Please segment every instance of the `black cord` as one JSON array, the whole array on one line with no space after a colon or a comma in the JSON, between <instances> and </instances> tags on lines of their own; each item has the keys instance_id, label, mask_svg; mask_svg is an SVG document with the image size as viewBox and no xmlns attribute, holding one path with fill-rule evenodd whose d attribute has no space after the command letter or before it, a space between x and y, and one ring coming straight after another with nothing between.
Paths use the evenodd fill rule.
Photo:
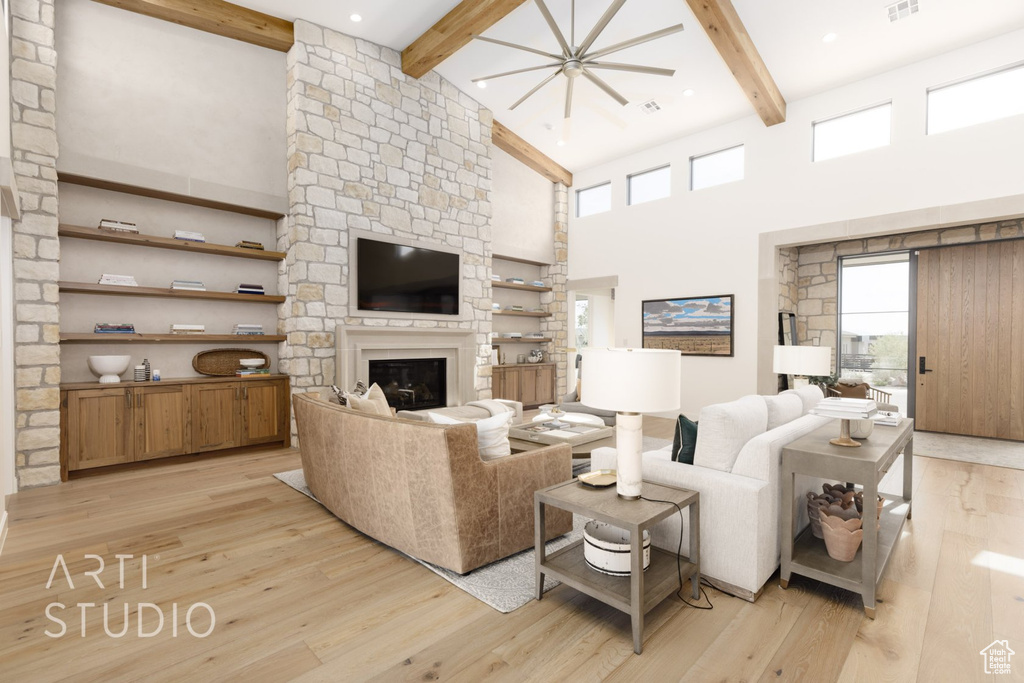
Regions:
<instances>
[{"instance_id":1,"label":"black cord","mask_svg":"<svg viewBox=\"0 0 1024 683\"><path fill-rule=\"evenodd\" d=\"M672 501L663 500L648 498L641 495L641 499L646 501L666 504L670 504L676 507L680 518L680 528L679 541L676 554L679 583L679 588L677 592L677 597L685 604L695 609L702 610L713 610L713 605L704 588L705 581L702 578L698 583L698 587L700 594L707 602L708 606L703 606L691 602L682 596L683 584L681 565L681 555L683 536L683 527L684 519L682 509L680 505Z\"/></svg>"}]
</instances>

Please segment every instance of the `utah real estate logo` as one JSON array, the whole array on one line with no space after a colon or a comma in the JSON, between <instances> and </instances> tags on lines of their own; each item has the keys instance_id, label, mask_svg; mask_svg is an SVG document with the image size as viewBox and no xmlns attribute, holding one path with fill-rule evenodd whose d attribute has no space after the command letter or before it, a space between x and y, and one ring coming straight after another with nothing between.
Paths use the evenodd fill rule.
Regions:
<instances>
[{"instance_id":1,"label":"utah real estate logo","mask_svg":"<svg viewBox=\"0 0 1024 683\"><path fill-rule=\"evenodd\" d=\"M984 659L984 674L1011 674L1011 657L1016 653L1010 648L1007 640L996 640L979 652Z\"/></svg>"}]
</instances>

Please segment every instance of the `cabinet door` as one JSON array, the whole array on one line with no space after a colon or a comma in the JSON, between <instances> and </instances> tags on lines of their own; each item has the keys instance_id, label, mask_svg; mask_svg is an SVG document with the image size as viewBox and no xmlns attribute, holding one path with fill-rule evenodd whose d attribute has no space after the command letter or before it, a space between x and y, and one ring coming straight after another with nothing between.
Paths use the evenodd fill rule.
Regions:
<instances>
[{"instance_id":1,"label":"cabinet door","mask_svg":"<svg viewBox=\"0 0 1024 683\"><path fill-rule=\"evenodd\" d=\"M239 382L228 382L195 385L191 386L192 444L191 452L200 452L237 447L241 445L240 411L241 387Z\"/></svg>"},{"instance_id":2,"label":"cabinet door","mask_svg":"<svg viewBox=\"0 0 1024 683\"><path fill-rule=\"evenodd\" d=\"M263 381L257 380L243 380L241 383L243 395L242 406L242 443L246 445L286 441L286 433L290 428L287 418L288 396L287 385L284 381L278 380Z\"/></svg>"},{"instance_id":3,"label":"cabinet door","mask_svg":"<svg viewBox=\"0 0 1024 683\"><path fill-rule=\"evenodd\" d=\"M534 406L539 405L540 401L538 393L538 377L537 368L533 367L525 367L520 369L521 400L524 406Z\"/></svg>"},{"instance_id":4,"label":"cabinet door","mask_svg":"<svg viewBox=\"0 0 1024 683\"><path fill-rule=\"evenodd\" d=\"M538 404L551 403L556 403L555 390L555 366L541 366L536 369L537 373L537 394L536 396Z\"/></svg>"},{"instance_id":5,"label":"cabinet door","mask_svg":"<svg viewBox=\"0 0 1024 683\"><path fill-rule=\"evenodd\" d=\"M132 412L133 390L125 387L68 391L67 424L67 449L69 470L79 470L129 462L133 461L133 435Z\"/></svg>"},{"instance_id":6,"label":"cabinet door","mask_svg":"<svg viewBox=\"0 0 1024 683\"><path fill-rule=\"evenodd\" d=\"M190 394L184 385L175 386L155 386L135 389L135 460L142 460L180 455L190 452L189 415Z\"/></svg>"},{"instance_id":7,"label":"cabinet door","mask_svg":"<svg viewBox=\"0 0 1024 683\"><path fill-rule=\"evenodd\" d=\"M492 394L493 398L517 401L521 400L519 377L519 368L500 368L496 367L492 369Z\"/></svg>"}]
</instances>

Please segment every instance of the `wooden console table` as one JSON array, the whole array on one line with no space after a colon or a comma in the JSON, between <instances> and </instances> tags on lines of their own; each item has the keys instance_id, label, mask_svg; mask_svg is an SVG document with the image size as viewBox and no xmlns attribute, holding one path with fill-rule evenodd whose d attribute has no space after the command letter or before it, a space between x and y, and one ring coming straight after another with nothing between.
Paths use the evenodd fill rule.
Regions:
<instances>
[{"instance_id":1,"label":"wooden console table","mask_svg":"<svg viewBox=\"0 0 1024 683\"><path fill-rule=\"evenodd\" d=\"M876 426L870 438L863 440L860 449L832 445L828 441L838 433L838 421L834 421L789 444L782 450L781 586L787 588L792 574L797 573L862 595L866 616L875 618L876 589L905 521L911 514L914 420L904 418L897 427ZM852 563L834 560L828 554L823 540L814 537L809 526L796 536L797 505L806 505L805 498L795 499L794 481L796 473L862 485L864 493L863 520L863 542ZM879 481L902 451L903 455L903 496L883 495L886 501L879 520L875 503Z\"/></svg>"}]
</instances>

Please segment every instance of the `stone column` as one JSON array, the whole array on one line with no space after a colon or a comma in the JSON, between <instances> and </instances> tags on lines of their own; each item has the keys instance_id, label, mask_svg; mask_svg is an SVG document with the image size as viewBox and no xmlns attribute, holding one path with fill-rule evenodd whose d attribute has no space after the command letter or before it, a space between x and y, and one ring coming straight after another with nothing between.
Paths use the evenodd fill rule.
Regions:
<instances>
[{"instance_id":1,"label":"stone column","mask_svg":"<svg viewBox=\"0 0 1024 683\"><path fill-rule=\"evenodd\" d=\"M555 210L554 241L555 263L542 268L541 279L551 284L552 292L542 295L542 302L547 310L555 314L550 318L542 319L542 331L554 341L550 346L556 362L556 401L560 401L567 394L567 381L568 371L565 351L569 346L570 313L567 299L568 215L568 203L569 189L563 184L558 182L555 186Z\"/></svg>"},{"instance_id":2,"label":"stone column","mask_svg":"<svg viewBox=\"0 0 1024 683\"><path fill-rule=\"evenodd\" d=\"M19 489L59 483L59 397L60 367L58 286L59 256L56 158L58 153L55 117L56 60L53 0L11 0L12 34L11 50L12 146L13 167L20 194L21 219L13 222L16 394L16 472Z\"/></svg>"}]
</instances>

